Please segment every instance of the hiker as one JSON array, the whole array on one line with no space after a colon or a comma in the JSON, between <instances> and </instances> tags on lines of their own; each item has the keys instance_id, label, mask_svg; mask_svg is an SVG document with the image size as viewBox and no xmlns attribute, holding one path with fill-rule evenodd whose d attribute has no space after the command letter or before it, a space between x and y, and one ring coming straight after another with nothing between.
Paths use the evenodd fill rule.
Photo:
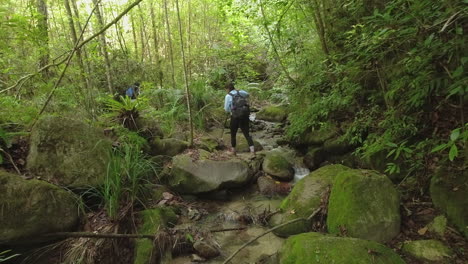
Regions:
<instances>
[{"instance_id":1,"label":"hiker","mask_svg":"<svg viewBox=\"0 0 468 264\"><path fill-rule=\"evenodd\" d=\"M139 90L140 84L139 82L136 82L126 90L125 95L131 98L132 99L136 99L139 94Z\"/></svg>"},{"instance_id":2,"label":"hiker","mask_svg":"<svg viewBox=\"0 0 468 264\"><path fill-rule=\"evenodd\" d=\"M244 135L249 145L250 152L255 155L254 143L249 133L249 118L250 110L248 100L249 95L246 91L242 90L235 90L233 83L229 83L226 87L227 93L225 97L224 107L225 111L231 115L230 127L231 139L231 146L232 144L231 152L236 156L236 135L239 127Z\"/></svg>"}]
</instances>

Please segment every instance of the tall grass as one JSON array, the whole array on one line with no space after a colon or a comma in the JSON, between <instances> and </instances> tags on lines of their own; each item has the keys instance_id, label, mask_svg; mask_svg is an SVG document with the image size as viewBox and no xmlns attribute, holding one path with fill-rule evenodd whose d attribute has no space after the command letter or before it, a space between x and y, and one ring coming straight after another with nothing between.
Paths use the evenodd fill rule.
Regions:
<instances>
[{"instance_id":1,"label":"tall grass","mask_svg":"<svg viewBox=\"0 0 468 264\"><path fill-rule=\"evenodd\" d=\"M108 165L106 179L102 191L105 207L109 215L112 219L116 219L120 208L123 205L133 204L140 199L140 195L144 194L145 185L155 173L155 169L151 161L147 160L141 151L139 146L129 143L123 143L119 148L114 150L111 154L111 160Z\"/></svg>"}]
</instances>

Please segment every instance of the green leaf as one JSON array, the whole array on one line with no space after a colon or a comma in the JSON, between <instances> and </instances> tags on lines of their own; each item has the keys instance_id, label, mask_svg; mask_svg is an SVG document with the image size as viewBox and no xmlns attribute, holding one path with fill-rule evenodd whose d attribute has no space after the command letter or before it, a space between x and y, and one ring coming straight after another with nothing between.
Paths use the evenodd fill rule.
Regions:
<instances>
[{"instance_id":1,"label":"green leaf","mask_svg":"<svg viewBox=\"0 0 468 264\"><path fill-rule=\"evenodd\" d=\"M440 151L446 148L447 146L447 144L442 144L440 145L439 145L432 149L431 152L432 153Z\"/></svg>"},{"instance_id":2,"label":"green leaf","mask_svg":"<svg viewBox=\"0 0 468 264\"><path fill-rule=\"evenodd\" d=\"M452 161L453 161L456 156L457 158L458 153L458 149L456 145L454 144L453 144L450 149L449 154L449 160Z\"/></svg>"},{"instance_id":3,"label":"green leaf","mask_svg":"<svg viewBox=\"0 0 468 264\"><path fill-rule=\"evenodd\" d=\"M460 134L460 128L456 128L458 129L453 130L450 136L450 140L452 141L456 141L458 138Z\"/></svg>"},{"instance_id":4,"label":"green leaf","mask_svg":"<svg viewBox=\"0 0 468 264\"><path fill-rule=\"evenodd\" d=\"M459 66L452 74L452 77L455 78L456 78L462 75L463 73L463 66Z\"/></svg>"}]
</instances>

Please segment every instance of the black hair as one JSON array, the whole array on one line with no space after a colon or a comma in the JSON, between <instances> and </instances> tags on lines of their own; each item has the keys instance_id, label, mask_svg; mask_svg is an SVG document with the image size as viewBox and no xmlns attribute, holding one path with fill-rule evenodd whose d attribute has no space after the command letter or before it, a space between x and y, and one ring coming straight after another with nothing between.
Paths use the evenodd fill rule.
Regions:
<instances>
[{"instance_id":1,"label":"black hair","mask_svg":"<svg viewBox=\"0 0 468 264\"><path fill-rule=\"evenodd\" d=\"M225 87L225 89L229 89L231 91L235 89L234 84L235 83L229 82L228 82Z\"/></svg>"},{"instance_id":2,"label":"black hair","mask_svg":"<svg viewBox=\"0 0 468 264\"><path fill-rule=\"evenodd\" d=\"M139 82L135 82L134 85L138 87L140 86L140 83Z\"/></svg>"}]
</instances>

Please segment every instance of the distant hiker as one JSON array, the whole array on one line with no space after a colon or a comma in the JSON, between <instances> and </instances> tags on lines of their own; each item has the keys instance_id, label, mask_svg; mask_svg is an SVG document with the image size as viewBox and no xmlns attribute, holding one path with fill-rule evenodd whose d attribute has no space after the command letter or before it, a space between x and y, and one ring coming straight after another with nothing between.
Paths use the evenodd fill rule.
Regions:
<instances>
[{"instance_id":1,"label":"distant hiker","mask_svg":"<svg viewBox=\"0 0 468 264\"><path fill-rule=\"evenodd\" d=\"M126 90L125 95L131 98L131 99L135 99L137 98L139 94L139 90L140 84L139 82L136 82Z\"/></svg>"},{"instance_id":2,"label":"distant hiker","mask_svg":"<svg viewBox=\"0 0 468 264\"><path fill-rule=\"evenodd\" d=\"M224 108L226 112L230 113L231 117L230 125L232 152L235 156L236 152L235 148L236 146L236 135L239 127L244 135L249 145L250 151L251 153L255 154L254 144L252 138L249 133L249 118L250 110L248 100L249 95L246 91L242 90L235 90L233 84L229 83L226 88L227 93L225 97Z\"/></svg>"}]
</instances>

